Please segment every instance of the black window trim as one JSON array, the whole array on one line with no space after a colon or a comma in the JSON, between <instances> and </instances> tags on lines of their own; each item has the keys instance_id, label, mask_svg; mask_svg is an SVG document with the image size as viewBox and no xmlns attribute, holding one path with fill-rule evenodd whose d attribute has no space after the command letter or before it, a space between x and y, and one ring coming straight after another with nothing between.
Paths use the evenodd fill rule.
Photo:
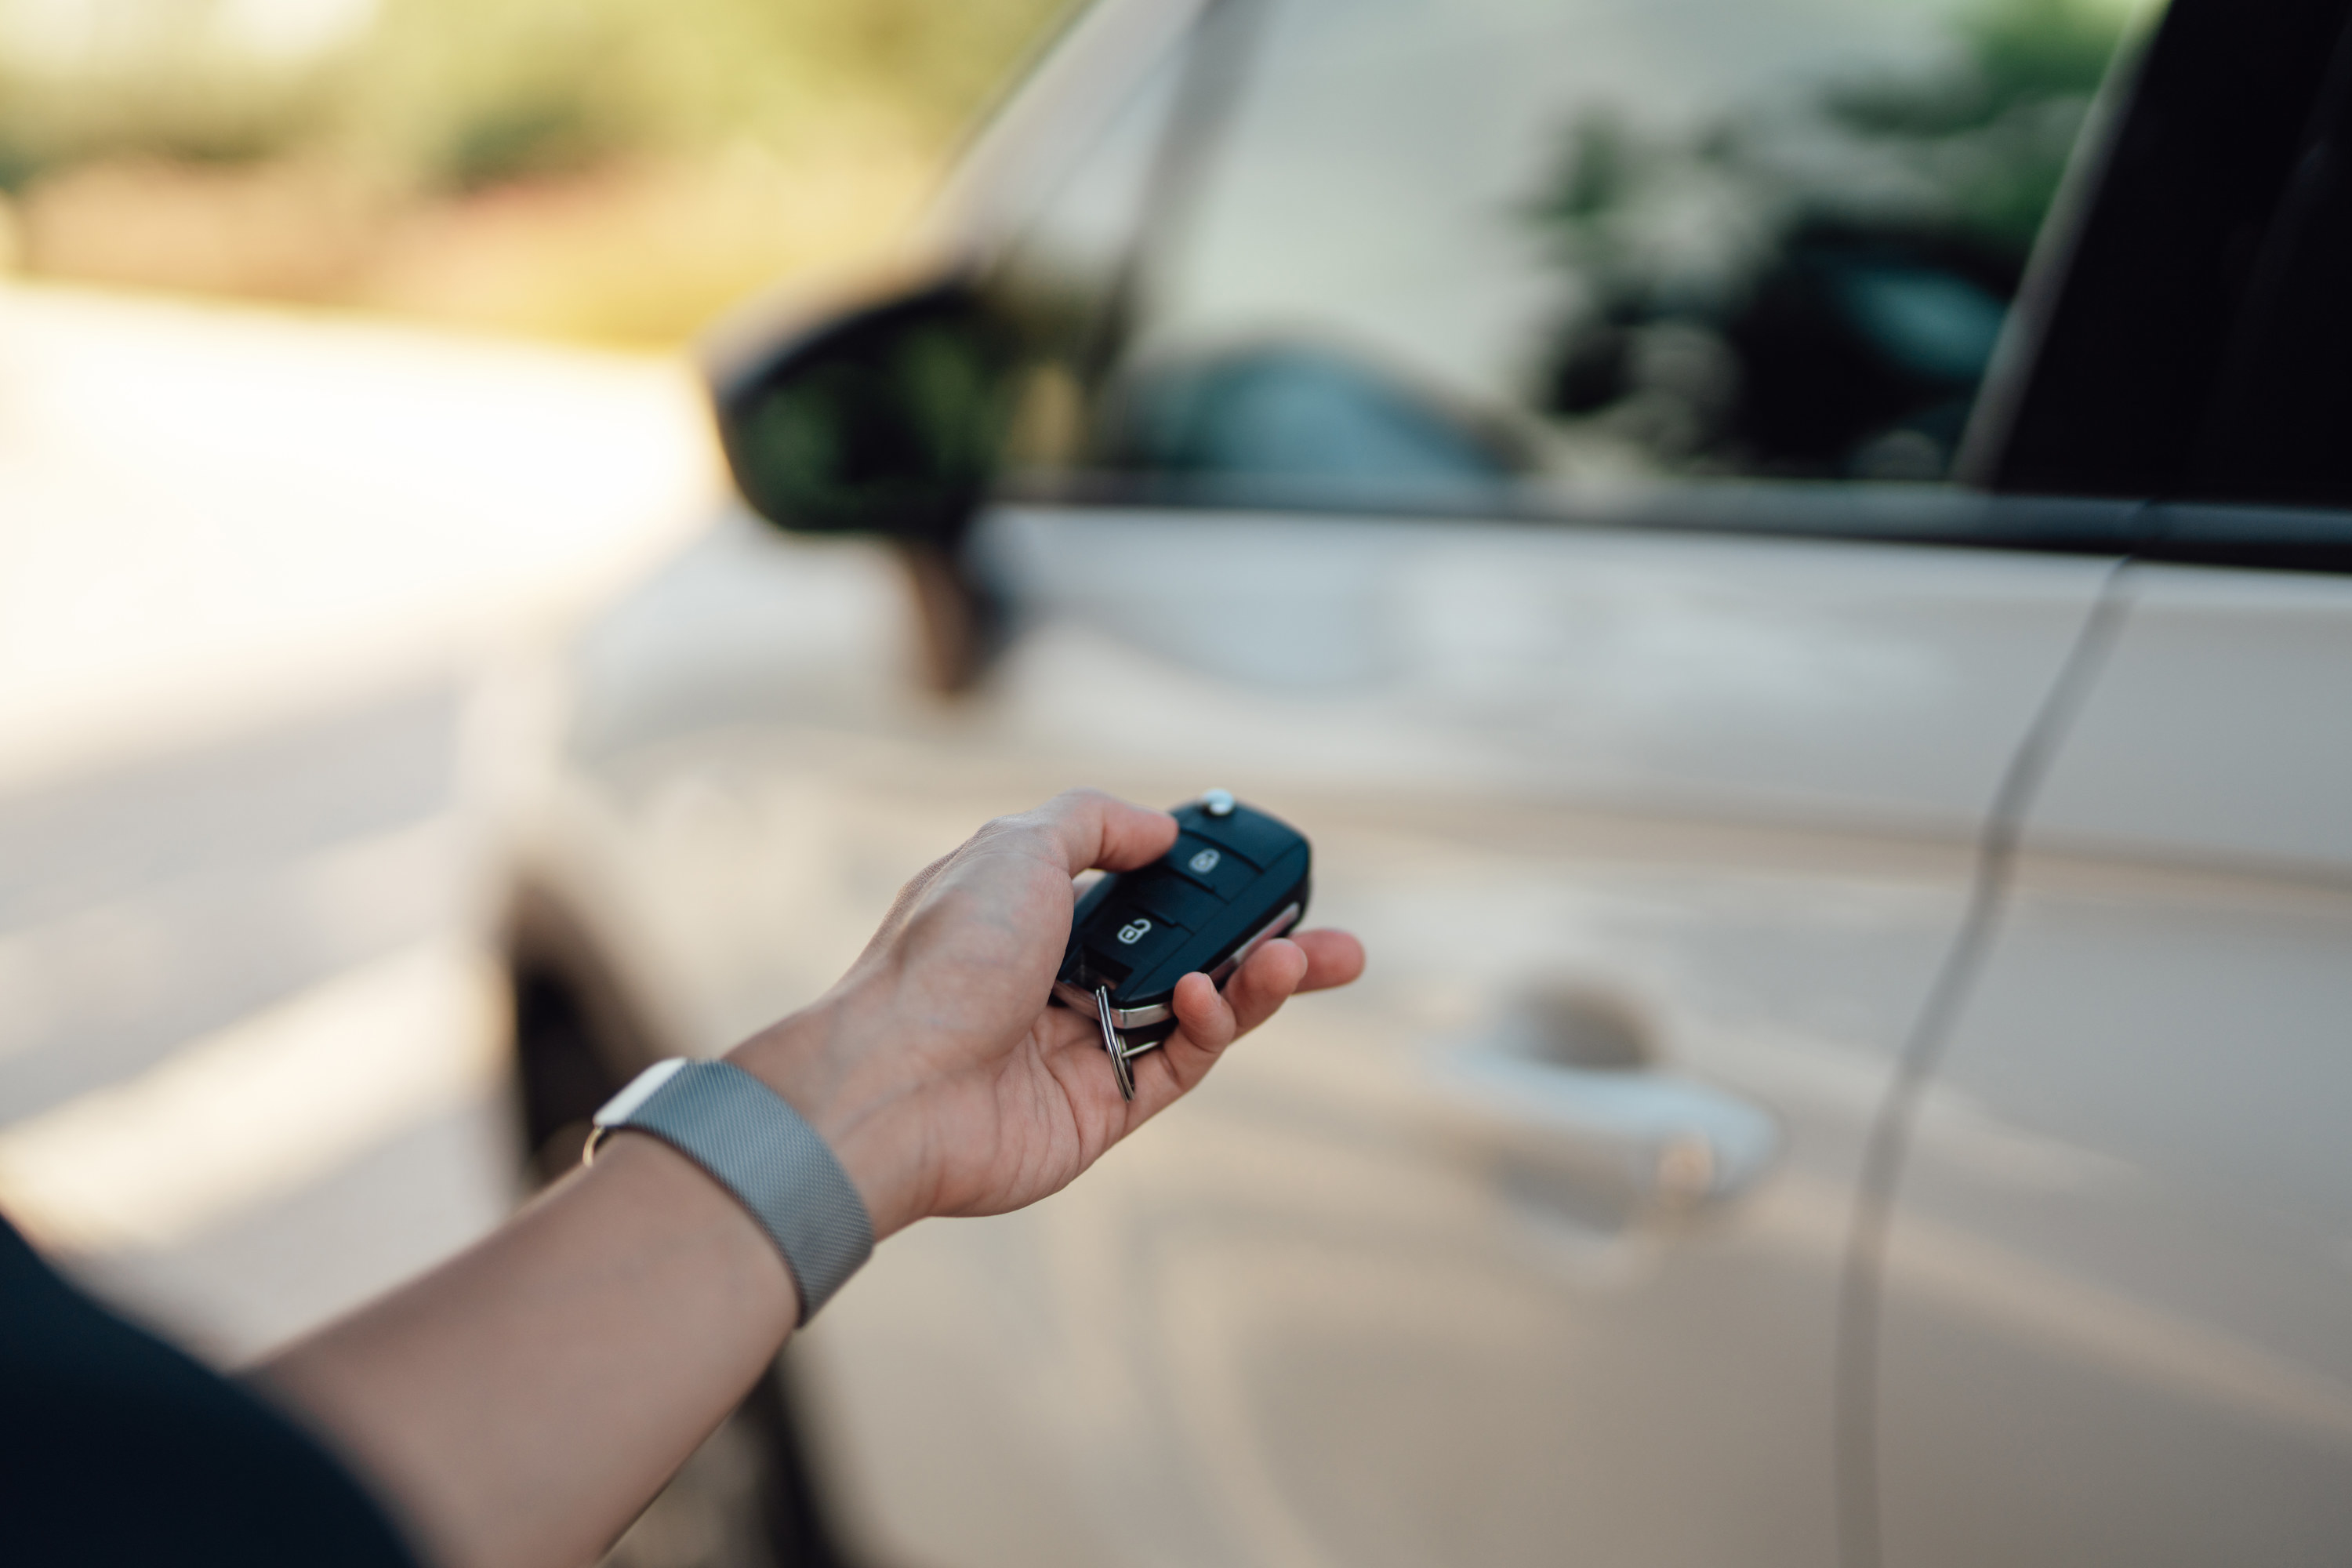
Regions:
<instances>
[{"instance_id":1,"label":"black window trim","mask_svg":"<svg viewBox=\"0 0 2352 1568\"><path fill-rule=\"evenodd\" d=\"M1643 491L1583 495L1558 489L1367 485L1360 491L1329 483L1191 479L1084 473L1017 477L996 487L993 505L1073 510L1265 512L1295 517L1510 524L1595 531L1796 539L2083 556L2307 572L2352 573L2352 512L2231 504L2153 502L2139 498L1991 493L1952 486L1836 481L1738 480L1679 483Z\"/></svg>"}]
</instances>

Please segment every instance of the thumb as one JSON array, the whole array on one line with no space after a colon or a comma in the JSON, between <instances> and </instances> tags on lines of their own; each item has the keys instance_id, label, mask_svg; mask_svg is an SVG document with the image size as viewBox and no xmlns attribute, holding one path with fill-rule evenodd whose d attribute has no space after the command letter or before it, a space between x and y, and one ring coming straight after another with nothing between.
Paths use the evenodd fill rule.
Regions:
<instances>
[{"instance_id":1,"label":"thumb","mask_svg":"<svg viewBox=\"0 0 2352 1568\"><path fill-rule=\"evenodd\" d=\"M1144 865L1166 853L1176 838L1176 824L1169 814L1131 805L1101 791L1084 788L1070 790L1010 821L1042 830L1058 853L1067 876L1093 868L1121 871Z\"/></svg>"}]
</instances>

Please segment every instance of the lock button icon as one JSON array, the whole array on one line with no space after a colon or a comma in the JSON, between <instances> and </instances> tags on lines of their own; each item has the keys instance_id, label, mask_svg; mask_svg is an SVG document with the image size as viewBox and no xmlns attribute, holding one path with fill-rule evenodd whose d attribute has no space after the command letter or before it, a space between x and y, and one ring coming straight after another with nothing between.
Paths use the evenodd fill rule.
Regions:
<instances>
[{"instance_id":1,"label":"lock button icon","mask_svg":"<svg viewBox=\"0 0 2352 1568\"><path fill-rule=\"evenodd\" d=\"M1117 932L1117 939L1120 943L1130 946L1139 942L1153 929L1153 923L1149 917L1139 916L1119 928Z\"/></svg>"},{"instance_id":2,"label":"lock button icon","mask_svg":"<svg viewBox=\"0 0 2352 1568\"><path fill-rule=\"evenodd\" d=\"M1181 880L1214 893L1220 900L1232 900L1258 875L1250 859L1227 845L1210 841L1202 836L1187 832L1181 835L1163 864Z\"/></svg>"}]
</instances>

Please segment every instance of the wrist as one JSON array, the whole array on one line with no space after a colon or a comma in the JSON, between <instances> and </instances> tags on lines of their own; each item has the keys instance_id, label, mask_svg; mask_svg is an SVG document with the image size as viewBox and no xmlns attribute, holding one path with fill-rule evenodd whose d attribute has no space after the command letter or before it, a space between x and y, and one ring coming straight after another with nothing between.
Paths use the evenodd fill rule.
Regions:
<instances>
[{"instance_id":1,"label":"wrist","mask_svg":"<svg viewBox=\"0 0 2352 1568\"><path fill-rule=\"evenodd\" d=\"M923 1215L919 1140L910 1135L903 1090L880 1081L872 1044L877 1025L866 1019L856 998L835 994L763 1029L726 1054L725 1059L757 1078L794 1109L818 1133L851 1179L866 1208L877 1242Z\"/></svg>"}]
</instances>

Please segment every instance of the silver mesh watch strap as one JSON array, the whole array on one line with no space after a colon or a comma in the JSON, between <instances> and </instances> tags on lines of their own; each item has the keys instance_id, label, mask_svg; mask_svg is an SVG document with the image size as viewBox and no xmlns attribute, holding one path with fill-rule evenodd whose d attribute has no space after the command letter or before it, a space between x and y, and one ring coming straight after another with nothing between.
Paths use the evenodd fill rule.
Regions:
<instances>
[{"instance_id":1,"label":"silver mesh watch strap","mask_svg":"<svg viewBox=\"0 0 2352 1568\"><path fill-rule=\"evenodd\" d=\"M680 1058L651 1066L596 1113L585 1157L591 1160L603 1138L623 1129L652 1133L696 1163L743 1204L780 1249L797 1284L801 1301L800 1322L805 1323L872 1253L873 1234L869 1216L853 1184L822 1138L787 1102L751 1074L729 1064Z\"/></svg>"}]
</instances>

